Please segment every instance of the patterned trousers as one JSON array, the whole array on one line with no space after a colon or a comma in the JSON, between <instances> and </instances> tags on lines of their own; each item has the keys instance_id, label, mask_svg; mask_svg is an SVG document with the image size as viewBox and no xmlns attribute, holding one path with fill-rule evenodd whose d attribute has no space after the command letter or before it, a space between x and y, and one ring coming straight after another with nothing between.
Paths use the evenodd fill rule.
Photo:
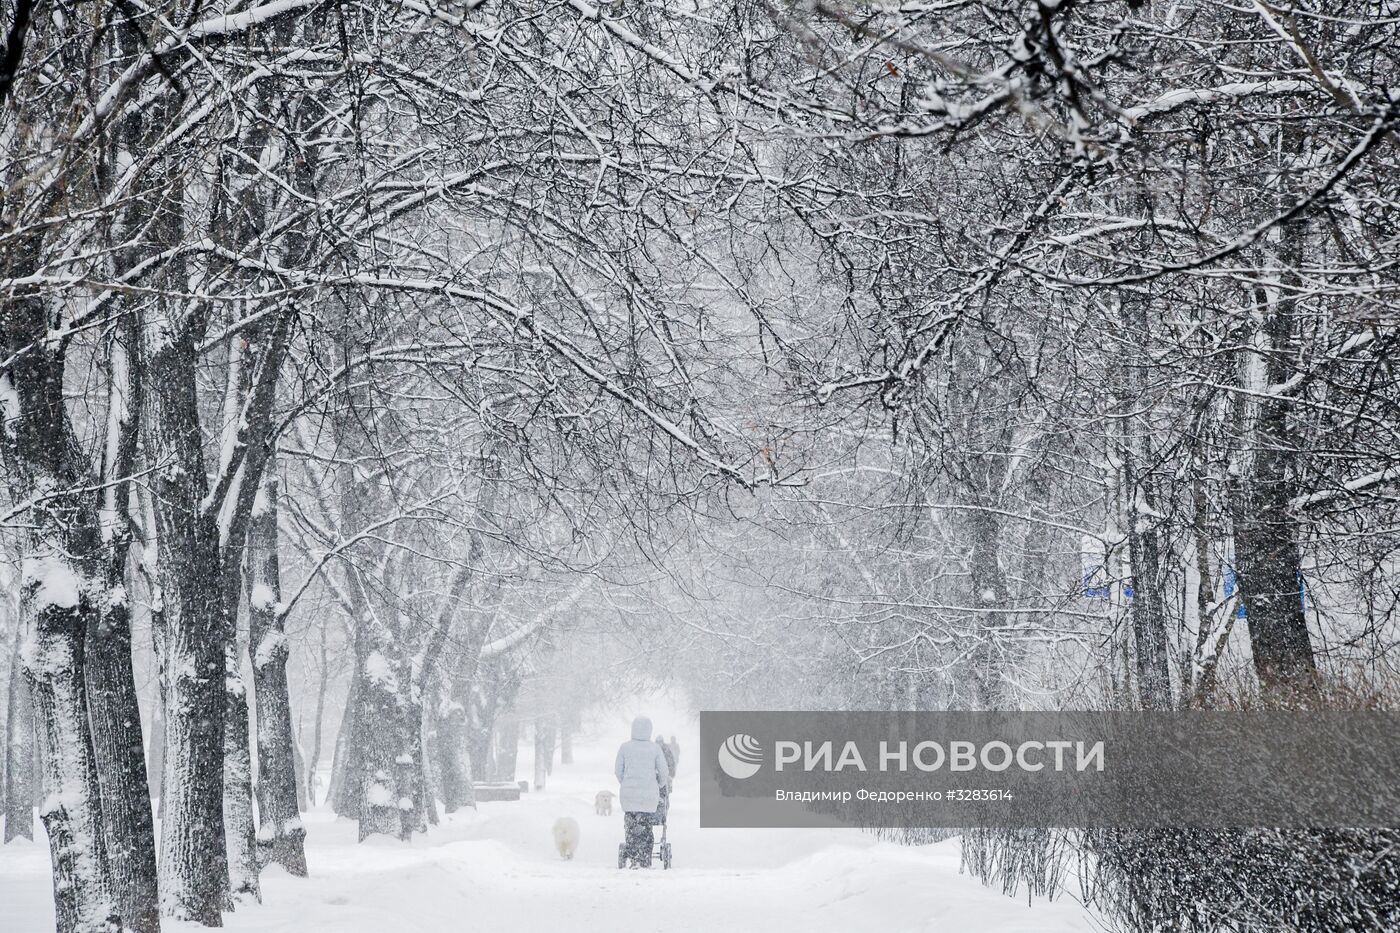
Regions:
<instances>
[{"instance_id":1,"label":"patterned trousers","mask_svg":"<svg viewBox=\"0 0 1400 933\"><path fill-rule=\"evenodd\" d=\"M627 858L635 864L645 868L650 866L652 857L654 839L652 824L654 814L640 811L627 811L624 818L625 838Z\"/></svg>"}]
</instances>

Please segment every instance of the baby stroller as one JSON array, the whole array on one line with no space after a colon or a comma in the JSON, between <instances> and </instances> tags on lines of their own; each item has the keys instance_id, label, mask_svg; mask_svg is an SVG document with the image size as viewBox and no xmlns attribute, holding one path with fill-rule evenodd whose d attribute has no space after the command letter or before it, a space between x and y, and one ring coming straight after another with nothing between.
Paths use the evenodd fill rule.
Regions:
<instances>
[{"instance_id":1,"label":"baby stroller","mask_svg":"<svg viewBox=\"0 0 1400 933\"><path fill-rule=\"evenodd\" d=\"M661 833L659 839L654 838L652 855L654 860L659 860L664 870L670 870L672 863L672 849L667 837L667 816L669 808L669 800L663 798L657 812L651 815L651 826L661 826ZM618 869L627 868L627 843L619 843L618 858Z\"/></svg>"}]
</instances>

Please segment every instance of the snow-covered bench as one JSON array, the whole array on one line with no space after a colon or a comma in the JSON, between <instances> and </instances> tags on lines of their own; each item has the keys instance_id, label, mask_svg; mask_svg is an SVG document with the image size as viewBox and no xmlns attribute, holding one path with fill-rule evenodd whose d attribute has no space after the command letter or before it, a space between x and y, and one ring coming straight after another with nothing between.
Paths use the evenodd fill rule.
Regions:
<instances>
[{"instance_id":1,"label":"snow-covered bench","mask_svg":"<svg viewBox=\"0 0 1400 933\"><path fill-rule=\"evenodd\" d=\"M519 801L522 788L516 782L478 782L473 785L474 794L476 802L509 801Z\"/></svg>"}]
</instances>

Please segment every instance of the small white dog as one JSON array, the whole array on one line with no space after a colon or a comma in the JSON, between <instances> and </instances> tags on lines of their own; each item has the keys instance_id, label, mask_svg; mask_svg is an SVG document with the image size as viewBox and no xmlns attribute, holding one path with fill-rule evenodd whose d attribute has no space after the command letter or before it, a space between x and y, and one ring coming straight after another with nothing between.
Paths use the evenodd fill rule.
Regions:
<instances>
[{"instance_id":1,"label":"small white dog","mask_svg":"<svg viewBox=\"0 0 1400 933\"><path fill-rule=\"evenodd\" d=\"M580 828L578 823L573 817L561 817L555 821L553 828L553 835L555 844L560 857L566 860L572 859L578 846L580 835Z\"/></svg>"}]
</instances>

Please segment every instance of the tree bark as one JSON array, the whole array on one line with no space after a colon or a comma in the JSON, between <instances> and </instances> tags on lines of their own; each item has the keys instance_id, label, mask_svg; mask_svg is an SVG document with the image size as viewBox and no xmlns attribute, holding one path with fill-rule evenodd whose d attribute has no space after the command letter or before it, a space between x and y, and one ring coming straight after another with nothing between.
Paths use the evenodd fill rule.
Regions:
<instances>
[{"instance_id":1,"label":"tree bark","mask_svg":"<svg viewBox=\"0 0 1400 933\"><path fill-rule=\"evenodd\" d=\"M994 710L1008 708L1011 701L1006 672L1006 659L998 640L1003 618L997 611L1006 608L1009 595L1001 562L1000 545L1000 523L992 512L980 508L970 511L969 520L972 540L970 563L973 605L980 609L973 617L976 641L970 654L972 691L972 705L978 710Z\"/></svg>"},{"instance_id":2,"label":"tree bark","mask_svg":"<svg viewBox=\"0 0 1400 933\"><path fill-rule=\"evenodd\" d=\"M496 769L495 780L513 782L517 780L517 767L520 736L520 725L518 720L512 718L500 724L494 732L495 740L494 760Z\"/></svg>"},{"instance_id":3,"label":"tree bark","mask_svg":"<svg viewBox=\"0 0 1400 933\"><path fill-rule=\"evenodd\" d=\"M227 845L232 840L239 859L237 886L244 893L256 892L253 850L251 796L246 695L231 695L227 682L241 683L234 640L236 613L242 586L242 553L248 522L270 448L269 431L277 374L286 350L288 319L285 313L267 321L254 342L233 337L225 397L226 422L217 482L213 490L204 466L195 369L203 322L188 318L164 325L156 336L157 350L150 355L153 423L150 445L165 466L156 472L157 516L161 588L166 627L167 737L162 871L163 903L174 916L218 926L220 910L230 902ZM225 790L232 792L228 815L238 821L225 833ZM251 345L260 342L261 352L241 361ZM225 782L225 755L235 757Z\"/></svg>"},{"instance_id":4,"label":"tree bark","mask_svg":"<svg viewBox=\"0 0 1400 933\"><path fill-rule=\"evenodd\" d=\"M1290 423L1287 400L1263 393L1263 397L1251 397L1241 406L1247 412L1243 429L1243 459L1230 485L1230 509L1233 526L1234 568L1247 624L1256 672L1265 692L1284 698L1310 695L1317 687L1317 667L1302 605L1301 588L1302 577L1297 521L1289 506L1295 489L1292 466L1299 445ZM1287 301L1260 299L1270 311L1258 339L1259 345L1246 361L1245 382L1267 386L1285 382L1290 375L1285 352L1293 337L1292 315Z\"/></svg>"},{"instance_id":5,"label":"tree bark","mask_svg":"<svg viewBox=\"0 0 1400 933\"><path fill-rule=\"evenodd\" d=\"M471 690L472 695L467 708L467 723L469 758L471 769L471 778L473 782L482 782L496 779L497 772L494 724L492 720L486 716L475 686Z\"/></svg>"},{"instance_id":6,"label":"tree bark","mask_svg":"<svg viewBox=\"0 0 1400 933\"><path fill-rule=\"evenodd\" d=\"M1294 401L1285 393L1268 392L1267 387L1286 383L1293 373L1290 363L1295 354L1300 331L1295 297L1303 286L1297 273L1309 238L1309 223L1304 215L1281 225L1272 232L1265 260L1284 269L1281 280L1256 287L1256 330L1242 360L1239 454L1229 492L1234 544L1234 568L1246 619L1256 673L1266 696L1286 704L1309 702L1318 688L1316 662L1301 602L1302 575L1298 520L1289 506L1297 485L1295 463L1303 444L1289 411ZM1276 204L1291 204L1301 192L1284 190L1296 183L1291 169L1303 156L1306 138L1299 126L1283 125L1270 156L1278 161Z\"/></svg>"},{"instance_id":7,"label":"tree bark","mask_svg":"<svg viewBox=\"0 0 1400 933\"><path fill-rule=\"evenodd\" d=\"M466 706L454 696L445 702L438 718L437 737L435 744L444 810L449 814L466 807L475 807L467 724Z\"/></svg>"},{"instance_id":8,"label":"tree bark","mask_svg":"<svg viewBox=\"0 0 1400 933\"><path fill-rule=\"evenodd\" d=\"M419 739L416 750L416 759L417 771L415 778L417 831L426 833L428 826L439 825L439 818L436 802L437 798L437 790L435 784L433 749L430 733L430 718L426 707L420 704L418 708L419 716Z\"/></svg>"},{"instance_id":9,"label":"tree bark","mask_svg":"<svg viewBox=\"0 0 1400 933\"><path fill-rule=\"evenodd\" d=\"M223 563L217 520L203 505L209 491L203 457L196 391L197 344L188 326L162 334L150 357L150 446L154 461L165 465L154 474L160 576L166 627L165 674L167 694L165 763L160 866L163 910L171 916L211 926L221 925L221 913L228 902L228 871L223 813L225 734L227 716L226 649L232 631L223 590Z\"/></svg>"},{"instance_id":10,"label":"tree bark","mask_svg":"<svg viewBox=\"0 0 1400 933\"><path fill-rule=\"evenodd\" d=\"M1118 454L1121 464L1128 560L1133 592L1128 612L1131 625L1138 701L1145 710L1166 710L1173 707L1167 632L1166 583L1161 552L1161 523L1151 469L1154 460L1151 416L1153 401L1145 375L1151 361L1144 354L1123 360L1117 367L1117 410L1122 424ZM1150 343L1151 323L1149 319L1150 295L1134 289L1124 289L1119 295L1123 327L1130 345L1138 348Z\"/></svg>"},{"instance_id":11,"label":"tree bark","mask_svg":"<svg viewBox=\"0 0 1400 933\"><path fill-rule=\"evenodd\" d=\"M105 930L116 911L112 897L96 762L87 715L86 686L83 675L86 618L92 608L80 602L74 605L36 604L34 634L27 669L40 722L39 747L45 796L39 812L51 846L55 910L58 933L94 933Z\"/></svg>"},{"instance_id":12,"label":"tree bark","mask_svg":"<svg viewBox=\"0 0 1400 933\"><path fill-rule=\"evenodd\" d=\"M1306 695L1316 690L1316 664L1302 604L1300 559L1295 520L1288 510L1292 487L1278 453L1260 449L1254 459L1263 461L1241 478L1233 504L1236 579L1244 605L1256 673L1265 692ZM1274 429L1266 427L1267 436L1277 436Z\"/></svg>"},{"instance_id":13,"label":"tree bark","mask_svg":"<svg viewBox=\"0 0 1400 933\"><path fill-rule=\"evenodd\" d=\"M29 624L24 664L36 717L43 800L40 810L50 845L58 933L88 933L104 929L114 913L85 669L89 636L103 603L118 595L106 590L95 475L68 413L64 396L63 347L43 339L49 328L46 304L32 295L13 298L0 317L0 347L14 361L0 377L0 443L13 502L29 502L20 614ZM126 712L139 722L138 708Z\"/></svg>"},{"instance_id":14,"label":"tree bark","mask_svg":"<svg viewBox=\"0 0 1400 933\"><path fill-rule=\"evenodd\" d=\"M1133 597L1130 608L1134 642L1139 701L1145 710L1169 710L1173 705L1166 628L1167 617L1159 531L1151 515L1155 508L1149 485L1136 469L1136 458L1129 458L1127 482L1131 502L1128 523L1129 558L1133 582Z\"/></svg>"},{"instance_id":15,"label":"tree bark","mask_svg":"<svg viewBox=\"0 0 1400 933\"><path fill-rule=\"evenodd\" d=\"M252 763L249 739L250 719L246 686L241 670L242 646L238 640L227 644L226 671L224 749L224 790L222 804L228 858L230 909L244 896L261 901L252 786Z\"/></svg>"},{"instance_id":16,"label":"tree bark","mask_svg":"<svg viewBox=\"0 0 1400 933\"><path fill-rule=\"evenodd\" d=\"M126 605L112 605L89 621L97 629L89 635L93 648L85 666L88 688L88 708L93 736L113 890L118 912L129 929L146 933L160 929L154 825L140 716L131 712L138 708L131 658L131 636ZM113 585L109 592L120 592L119 585Z\"/></svg>"},{"instance_id":17,"label":"tree bark","mask_svg":"<svg viewBox=\"0 0 1400 933\"><path fill-rule=\"evenodd\" d=\"M132 317L122 318L110 345L108 419L114 441L109 443L101 473L104 478L102 515L105 545L103 589L108 595L89 619L88 643L91 649L85 666L89 716L94 744L113 897L124 925L138 933L153 933L161 927L154 828L141 719L133 668L130 604L126 581L132 531L128 515L131 477L135 464L142 387L138 334Z\"/></svg>"},{"instance_id":18,"label":"tree bark","mask_svg":"<svg viewBox=\"0 0 1400 933\"><path fill-rule=\"evenodd\" d=\"M426 828L421 749L421 708L406 697L400 688L409 674L400 667L391 665L384 650L387 646L371 630L367 644L371 646L357 659L355 694L359 700L351 739L360 768L359 840L375 834L388 834L407 841L412 833Z\"/></svg>"},{"instance_id":19,"label":"tree bark","mask_svg":"<svg viewBox=\"0 0 1400 933\"><path fill-rule=\"evenodd\" d=\"M350 741L359 772L357 783L359 791L357 804L360 841L376 833L407 839L399 806L403 797L399 771L413 760L403 743L398 721L403 714L398 705L398 688L403 671L394 669L390 660L393 651L381 643L385 633L376 631L379 627L366 611L357 626L356 641L355 695L357 704Z\"/></svg>"},{"instance_id":20,"label":"tree bark","mask_svg":"<svg viewBox=\"0 0 1400 933\"><path fill-rule=\"evenodd\" d=\"M247 582L253 678L256 702L258 773L257 794L259 823L257 838L260 865L275 861L293 875L303 877L308 874L304 846L305 831L299 813L291 711L286 666L288 647L279 607L281 597L277 531L279 483L274 464L270 460L250 519Z\"/></svg>"}]
</instances>

